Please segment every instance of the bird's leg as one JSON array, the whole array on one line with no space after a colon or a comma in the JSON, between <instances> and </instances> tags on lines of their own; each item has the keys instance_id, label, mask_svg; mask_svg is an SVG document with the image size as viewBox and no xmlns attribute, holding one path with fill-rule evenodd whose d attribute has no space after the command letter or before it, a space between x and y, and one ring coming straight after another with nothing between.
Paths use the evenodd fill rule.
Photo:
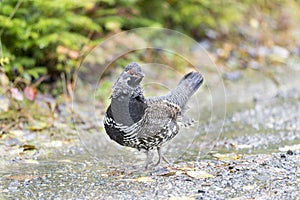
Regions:
<instances>
[{"instance_id":1,"label":"bird's leg","mask_svg":"<svg viewBox=\"0 0 300 200\"><path fill-rule=\"evenodd\" d=\"M145 168L148 169L148 167L152 162L153 154L148 150L146 150L146 155L147 157L145 163Z\"/></svg>"},{"instance_id":2,"label":"bird's leg","mask_svg":"<svg viewBox=\"0 0 300 200\"><path fill-rule=\"evenodd\" d=\"M166 157L164 156L162 156L162 158L167 164L171 164L170 163Z\"/></svg>"},{"instance_id":3,"label":"bird's leg","mask_svg":"<svg viewBox=\"0 0 300 200\"><path fill-rule=\"evenodd\" d=\"M157 147L158 157L159 157L158 162L153 166L158 166L161 162L161 160L163 160L167 163L170 164L168 160L167 161L166 157L163 156L161 151L161 147Z\"/></svg>"}]
</instances>

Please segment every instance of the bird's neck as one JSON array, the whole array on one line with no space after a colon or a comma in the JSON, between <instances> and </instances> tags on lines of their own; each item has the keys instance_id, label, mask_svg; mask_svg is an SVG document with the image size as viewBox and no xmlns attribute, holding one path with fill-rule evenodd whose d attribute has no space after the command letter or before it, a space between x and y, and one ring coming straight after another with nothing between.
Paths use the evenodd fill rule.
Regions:
<instances>
[{"instance_id":1,"label":"bird's neck","mask_svg":"<svg viewBox=\"0 0 300 200\"><path fill-rule=\"evenodd\" d=\"M110 109L113 116L112 116L116 122L124 125L129 126L141 120L144 115L147 105L146 101L143 95L141 90L137 90L129 95L125 95L119 96L116 98L112 98Z\"/></svg>"},{"instance_id":2,"label":"bird's neck","mask_svg":"<svg viewBox=\"0 0 300 200\"><path fill-rule=\"evenodd\" d=\"M118 123L129 126L130 125L131 125L135 122L131 119L130 114L130 108L129 104L131 96L129 94L127 95L123 94L116 97L112 97L111 102L111 109L114 120Z\"/></svg>"}]
</instances>

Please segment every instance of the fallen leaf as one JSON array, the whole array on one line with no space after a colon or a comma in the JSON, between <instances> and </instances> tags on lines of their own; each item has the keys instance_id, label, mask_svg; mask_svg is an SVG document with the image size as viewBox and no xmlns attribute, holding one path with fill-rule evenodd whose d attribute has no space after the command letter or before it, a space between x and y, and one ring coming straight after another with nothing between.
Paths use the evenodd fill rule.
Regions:
<instances>
[{"instance_id":1,"label":"fallen leaf","mask_svg":"<svg viewBox=\"0 0 300 200\"><path fill-rule=\"evenodd\" d=\"M237 160L241 158L242 156L239 154L232 153L224 154L217 153L213 155L215 157L219 159L220 160Z\"/></svg>"},{"instance_id":2,"label":"fallen leaf","mask_svg":"<svg viewBox=\"0 0 300 200\"><path fill-rule=\"evenodd\" d=\"M168 171L170 172L163 173L158 176L166 176L166 177L175 175L176 173L176 171Z\"/></svg>"},{"instance_id":3,"label":"fallen leaf","mask_svg":"<svg viewBox=\"0 0 300 200\"><path fill-rule=\"evenodd\" d=\"M195 170L195 168L191 166L184 166L180 168L177 169L184 171L188 171L186 170L192 171L190 170Z\"/></svg>"},{"instance_id":4,"label":"fallen leaf","mask_svg":"<svg viewBox=\"0 0 300 200\"><path fill-rule=\"evenodd\" d=\"M191 177L193 178L200 179L210 178L215 177L211 174L207 173L208 172L201 170L197 170L199 171L186 171L186 174Z\"/></svg>"},{"instance_id":5,"label":"fallen leaf","mask_svg":"<svg viewBox=\"0 0 300 200\"><path fill-rule=\"evenodd\" d=\"M33 101L35 99L36 95L36 89L32 87L28 86L26 88L25 86L24 92L25 96L28 100Z\"/></svg>"},{"instance_id":6,"label":"fallen leaf","mask_svg":"<svg viewBox=\"0 0 300 200\"><path fill-rule=\"evenodd\" d=\"M24 163L29 164L38 164L40 163L36 160L30 159L26 159L28 160L24 160Z\"/></svg>"},{"instance_id":7,"label":"fallen leaf","mask_svg":"<svg viewBox=\"0 0 300 200\"><path fill-rule=\"evenodd\" d=\"M35 120L28 128L33 131L43 130L44 129L48 127L48 124L46 122L40 121Z\"/></svg>"},{"instance_id":8,"label":"fallen leaf","mask_svg":"<svg viewBox=\"0 0 300 200\"><path fill-rule=\"evenodd\" d=\"M21 174L19 175L15 175L6 177L6 179L12 180L16 180L21 181L30 180L37 177L30 175L25 175Z\"/></svg>"},{"instance_id":9,"label":"fallen leaf","mask_svg":"<svg viewBox=\"0 0 300 200\"><path fill-rule=\"evenodd\" d=\"M140 177L135 180L138 182L153 182L154 180L150 177Z\"/></svg>"},{"instance_id":10,"label":"fallen leaf","mask_svg":"<svg viewBox=\"0 0 300 200\"><path fill-rule=\"evenodd\" d=\"M23 151L34 150L37 148L33 145L27 144L26 144L21 147L23 147Z\"/></svg>"}]
</instances>

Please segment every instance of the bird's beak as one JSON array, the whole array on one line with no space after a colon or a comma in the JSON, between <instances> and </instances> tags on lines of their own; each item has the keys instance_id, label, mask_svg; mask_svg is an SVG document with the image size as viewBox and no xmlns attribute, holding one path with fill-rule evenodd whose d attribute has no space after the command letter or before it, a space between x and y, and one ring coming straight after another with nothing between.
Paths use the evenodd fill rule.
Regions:
<instances>
[{"instance_id":1,"label":"bird's beak","mask_svg":"<svg viewBox=\"0 0 300 200\"><path fill-rule=\"evenodd\" d=\"M141 72L137 72L136 75L137 76L140 78L143 78L144 76L145 75Z\"/></svg>"},{"instance_id":2,"label":"bird's beak","mask_svg":"<svg viewBox=\"0 0 300 200\"><path fill-rule=\"evenodd\" d=\"M144 76L142 73L138 73L134 76L136 77L136 81L134 82L139 83L142 81L142 80Z\"/></svg>"}]
</instances>

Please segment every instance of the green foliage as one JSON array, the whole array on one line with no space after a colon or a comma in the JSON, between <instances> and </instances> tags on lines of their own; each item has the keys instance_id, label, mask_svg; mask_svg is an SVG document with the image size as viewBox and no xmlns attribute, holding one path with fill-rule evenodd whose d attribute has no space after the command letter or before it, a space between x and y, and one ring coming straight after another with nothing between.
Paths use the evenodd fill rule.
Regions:
<instances>
[{"instance_id":1,"label":"green foliage","mask_svg":"<svg viewBox=\"0 0 300 200\"><path fill-rule=\"evenodd\" d=\"M78 56L72 57L66 52L58 52L56 47L62 46L66 49L77 51L79 54L82 47L89 44L90 40L87 35L91 32L100 32L102 28L86 15L85 12L89 4L83 1L65 0L54 0L50 1L38 0L30 1L5 0L1 3L2 11L0 15L0 25L3 56L2 54L0 57L9 57L10 63L5 66L5 70L12 79L12 68L18 69L18 71L25 78L37 78L41 75L45 74L50 71L54 71L58 70L65 71L70 71L74 67L76 62L68 62L78 60ZM88 1L93 3L96 1ZM62 67L59 70L58 66Z\"/></svg>"},{"instance_id":2,"label":"green foliage","mask_svg":"<svg viewBox=\"0 0 300 200\"><path fill-rule=\"evenodd\" d=\"M199 0L187 0L183 1L177 0L171 0L165 1L155 0L151 1L143 0L138 3L141 14L164 25L165 27L177 30L198 38L204 36L206 30L211 29L218 31L229 28L236 22L241 18L241 11L244 7L237 1L227 0L221 1Z\"/></svg>"},{"instance_id":3,"label":"green foliage","mask_svg":"<svg viewBox=\"0 0 300 200\"><path fill-rule=\"evenodd\" d=\"M2 43L0 47L0 58L8 58L10 62L5 64L4 68L10 79L14 79L15 75L21 76L30 82L32 78L36 79L43 75L63 72L68 73L74 71L75 67L84 55L103 38L108 34L139 27L163 27L177 30L185 33L198 39L204 36L207 30L211 29L216 30L228 30L234 23L240 19L242 10L245 4L249 4L256 0L245 0L241 3L236 0L213 1L205 0L169 0L165 1L157 0L118 0L92 0L88 1L66 0L2 0L1 4L0 23L0 37Z\"/></svg>"},{"instance_id":4,"label":"green foliage","mask_svg":"<svg viewBox=\"0 0 300 200\"><path fill-rule=\"evenodd\" d=\"M109 1L110 5L105 7L105 16L110 15L109 17L101 18L103 17L97 18L97 22L108 24L112 22L116 23L118 27L125 30L140 27L163 27L177 30L195 37L198 39L204 36L207 29L221 30L225 28L229 28L243 16L241 12L244 8L245 4L239 3L239 1L226 0L224 1L196 0L169 0L165 1L157 0L141 0L137 1ZM103 11L98 10L96 16L103 16Z\"/></svg>"},{"instance_id":5,"label":"green foliage","mask_svg":"<svg viewBox=\"0 0 300 200\"><path fill-rule=\"evenodd\" d=\"M137 1L92 0L92 1L56 0L48 1L40 0L3 0L1 3L0 24L0 36L1 40L0 53L0 58L7 58L11 61L3 65L5 71L12 80L17 75L26 79L30 82L32 78L36 79L43 75L48 74L52 75L62 72L71 73L84 54L90 50L93 46L98 44L103 35L113 31L119 31L126 28L127 24L133 24L133 26L151 26L154 22L130 13L139 8L134 6ZM131 22L131 18L136 19ZM134 21L140 21L139 23Z\"/></svg>"}]
</instances>

